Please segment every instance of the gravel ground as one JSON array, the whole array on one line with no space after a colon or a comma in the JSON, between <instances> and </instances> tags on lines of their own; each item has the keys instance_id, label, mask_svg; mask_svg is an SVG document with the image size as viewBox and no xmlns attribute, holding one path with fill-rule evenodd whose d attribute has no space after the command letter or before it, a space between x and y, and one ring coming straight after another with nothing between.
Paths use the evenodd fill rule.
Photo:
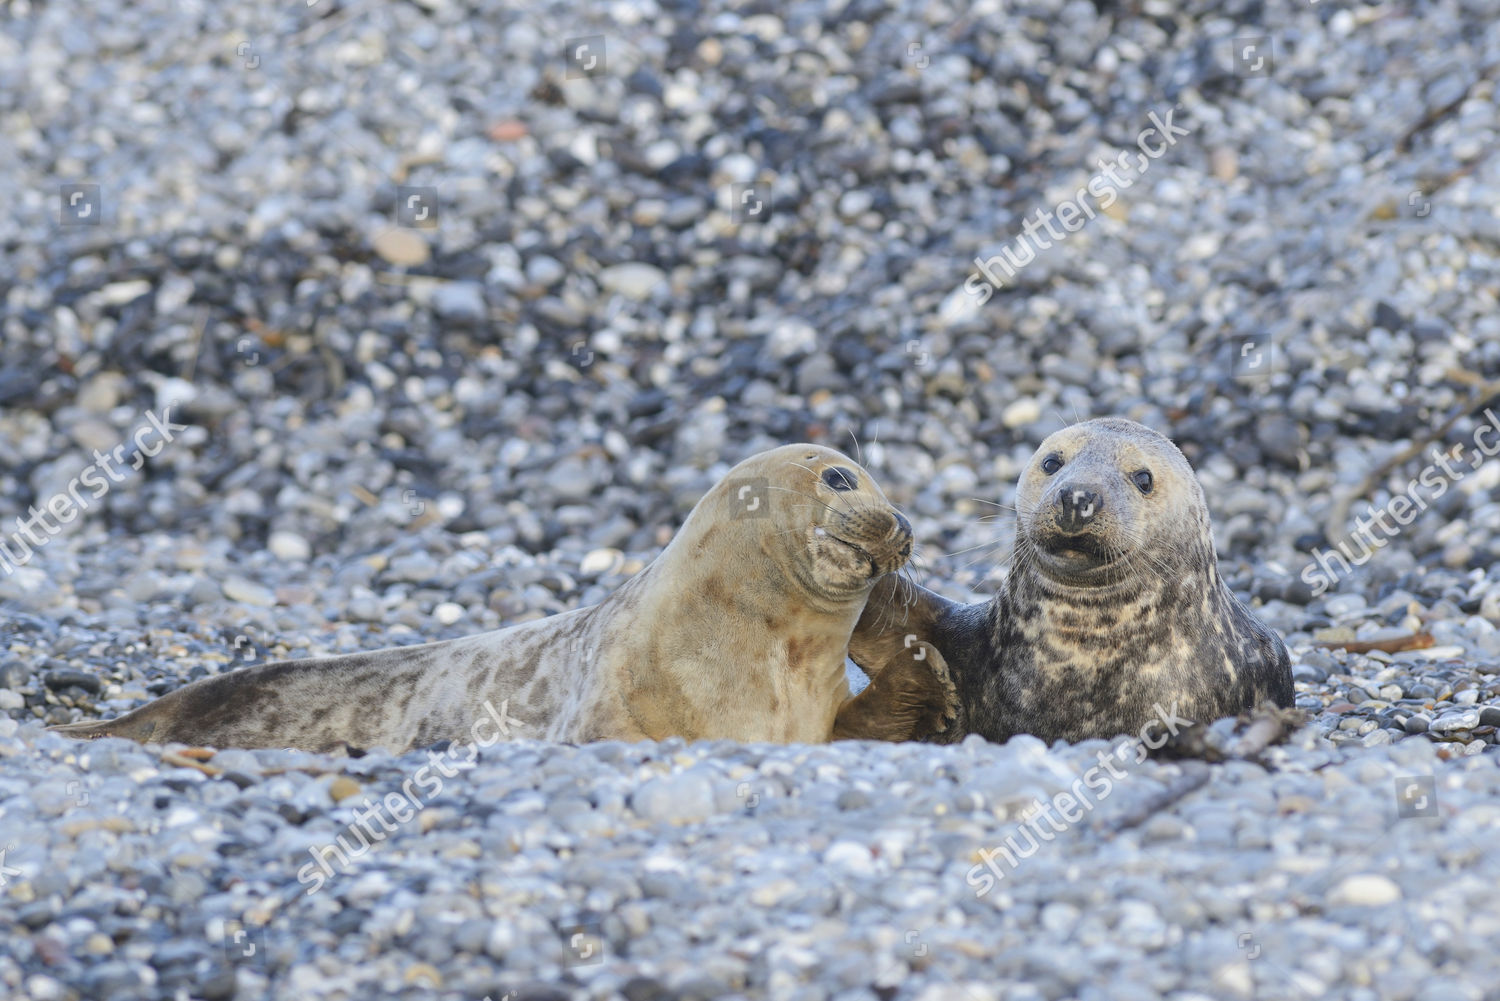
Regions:
<instances>
[{"instance_id":1,"label":"gravel ground","mask_svg":"<svg viewBox=\"0 0 1500 1001\"><path fill-rule=\"evenodd\" d=\"M0 12L0 326L0 864L0 995L29 998L760 998L792 999L1493 998L1500 696L1500 465L1474 446L1500 381L1500 9L1493 3L980 3L961 11L930 3L502 5L451 2L243 5L106 1L89 9L14 0ZM596 601L651 558L702 491L744 455L795 439L856 449L917 527L923 581L956 598L988 595L1004 572L1014 478L1039 440L1066 420L1131 416L1176 438L1205 483L1227 577L1288 640L1307 728L1258 759L1220 764L1125 759L1108 793L1008 870L994 852L1036 829L1033 809L1105 764L1105 743L797 746L504 744L485 749L402 822L369 819L429 758L224 751L206 760L110 740L80 746L45 734L43 724L124 711L189 679L251 663L462 635ZM975 271L1167 117L1188 132L996 292ZM1437 468L1415 516L1325 592L1315 560ZM116 474L31 547L9 530L124 444ZM1426 648L1353 654L1316 645L1416 635ZM1405 448L1464 446L1451 468ZM350 864L311 862L342 833Z\"/></svg>"}]
</instances>

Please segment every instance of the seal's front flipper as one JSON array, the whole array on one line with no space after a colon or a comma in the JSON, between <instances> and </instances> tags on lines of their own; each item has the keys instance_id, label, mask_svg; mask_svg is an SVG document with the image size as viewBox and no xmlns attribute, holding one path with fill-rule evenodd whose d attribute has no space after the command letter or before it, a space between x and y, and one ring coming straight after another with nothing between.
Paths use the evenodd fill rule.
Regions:
<instances>
[{"instance_id":1,"label":"seal's front flipper","mask_svg":"<svg viewBox=\"0 0 1500 1001\"><path fill-rule=\"evenodd\" d=\"M924 641L917 641L889 660L873 676L869 686L843 704L835 719L832 739L872 739L894 741L930 739L950 732L956 727L960 713L958 696L946 661L936 648Z\"/></svg>"},{"instance_id":2,"label":"seal's front flipper","mask_svg":"<svg viewBox=\"0 0 1500 1001\"><path fill-rule=\"evenodd\" d=\"M880 579L874 587L851 637L849 656L873 680L888 667L911 663L923 645L937 637L937 621L946 611L957 604L893 572Z\"/></svg>"}]
</instances>

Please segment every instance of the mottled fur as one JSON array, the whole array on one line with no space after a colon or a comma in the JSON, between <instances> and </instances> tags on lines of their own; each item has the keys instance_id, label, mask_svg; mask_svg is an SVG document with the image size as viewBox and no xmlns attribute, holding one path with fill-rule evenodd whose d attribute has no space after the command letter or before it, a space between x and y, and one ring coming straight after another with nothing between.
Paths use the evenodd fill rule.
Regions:
<instances>
[{"instance_id":1,"label":"mottled fur","mask_svg":"<svg viewBox=\"0 0 1500 1001\"><path fill-rule=\"evenodd\" d=\"M908 636L932 643L946 658L960 706L956 725L924 737L949 742L971 732L999 741L1019 732L1068 741L1138 732L1163 709L1200 722L1237 714L1267 699L1289 707L1293 695L1288 656L1280 638L1246 609L1220 579L1204 494L1185 457L1168 439L1132 421L1107 419L1081 423L1053 434L1043 442L1021 477L1017 497L1017 540L1011 572L999 595L987 604L955 603L893 575L878 584L852 639L851 656L872 675L911 659ZM1071 522L1065 496L1088 498L1088 521L1082 525ZM1151 490L1145 494L1131 478L1142 471L1151 473ZM1050 473L1044 466L1051 456L1061 465Z\"/></svg>"},{"instance_id":2,"label":"mottled fur","mask_svg":"<svg viewBox=\"0 0 1500 1001\"><path fill-rule=\"evenodd\" d=\"M600 604L468 638L372 652L259 666L192 683L113 721L70 724L55 729L75 737L115 736L226 747L387 748L397 752L445 740L468 741L476 723L492 716L485 703L518 722L507 736L564 741L682 738L822 742L831 738L836 714L849 697L844 671L848 640L875 580L901 567L911 552L910 526L888 502L867 472L833 449L795 444L763 453L738 465L698 503L672 542L656 560ZM903 673L848 704L852 719L867 720L861 708L895 690L902 705L912 701L913 676L938 686L937 675L926 666ZM853 485L837 490L822 477L833 466L849 471ZM921 695L924 718L943 693ZM879 735L868 722L840 735ZM897 718L918 720L908 708Z\"/></svg>"}]
</instances>

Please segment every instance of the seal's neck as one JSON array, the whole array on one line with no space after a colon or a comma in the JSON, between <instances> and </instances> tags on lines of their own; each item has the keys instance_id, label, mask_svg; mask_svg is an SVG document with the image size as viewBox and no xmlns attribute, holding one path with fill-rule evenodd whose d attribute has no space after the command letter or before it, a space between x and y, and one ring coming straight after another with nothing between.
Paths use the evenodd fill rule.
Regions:
<instances>
[{"instance_id":1,"label":"seal's neck","mask_svg":"<svg viewBox=\"0 0 1500 1001\"><path fill-rule=\"evenodd\" d=\"M1050 576L1023 553L1012 566L1004 593L999 597L997 624L1014 623L1024 631L1041 634L1049 647L1085 649L1117 648L1122 636L1135 635L1164 616L1177 624L1216 614L1227 591L1220 577L1214 552L1195 546L1170 560L1148 560L1138 556L1096 585L1082 586Z\"/></svg>"},{"instance_id":2,"label":"seal's neck","mask_svg":"<svg viewBox=\"0 0 1500 1001\"><path fill-rule=\"evenodd\" d=\"M631 647L635 650L627 694L633 716L648 737L824 742L831 736L834 717L848 690L843 667L850 636L864 603L864 592L849 600L815 604L801 600L794 584L764 558L727 563L697 549L673 544L642 576L650 575L626 600L636 601Z\"/></svg>"}]
</instances>

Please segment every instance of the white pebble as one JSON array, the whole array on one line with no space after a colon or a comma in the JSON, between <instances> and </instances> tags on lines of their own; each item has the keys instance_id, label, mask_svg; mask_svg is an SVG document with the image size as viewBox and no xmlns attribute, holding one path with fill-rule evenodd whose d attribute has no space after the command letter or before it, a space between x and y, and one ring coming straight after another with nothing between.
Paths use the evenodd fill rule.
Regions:
<instances>
[{"instance_id":1,"label":"white pebble","mask_svg":"<svg viewBox=\"0 0 1500 1001\"><path fill-rule=\"evenodd\" d=\"M267 538L267 549L280 560L291 562L305 562L311 557L311 547L306 539L295 533L287 531L272 531Z\"/></svg>"},{"instance_id":2,"label":"white pebble","mask_svg":"<svg viewBox=\"0 0 1500 1001\"><path fill-rule=\"evenodd\" d=\"M1376 907L1386 905L1401 900L1403 895L1399 886L1387 877L1375 874L1359 874L1345 878L1329 893L1329 903L1334 906Z\"/></svg>"}]
</instances>

